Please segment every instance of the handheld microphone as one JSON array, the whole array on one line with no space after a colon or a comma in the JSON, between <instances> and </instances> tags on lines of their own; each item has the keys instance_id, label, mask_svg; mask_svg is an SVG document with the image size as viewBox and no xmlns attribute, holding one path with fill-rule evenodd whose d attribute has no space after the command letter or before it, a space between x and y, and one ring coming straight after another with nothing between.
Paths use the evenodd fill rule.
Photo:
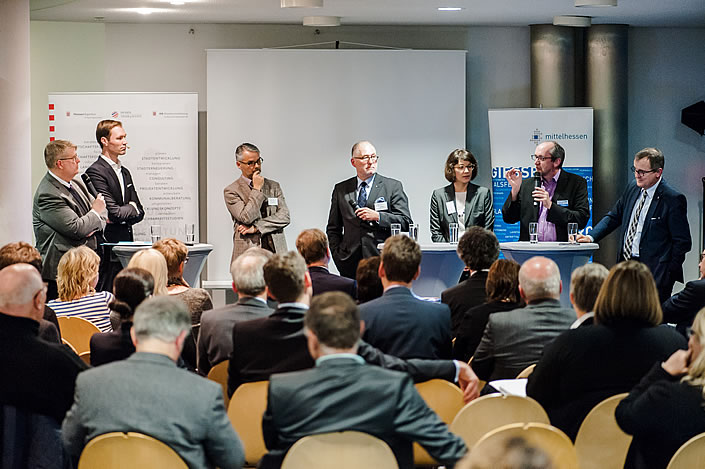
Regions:
<instances>
[{"instance_id":1,"label":"handheld microphone","mask_svg":"<svg viewBox=\"0 0 705 469\"><path fill-rule=\"evenodd\" d=\"M98 194L96 189L89 175L85 173L84 172L81 176L81 177L87 188L90 194L95 198L96 198Z\"/></svg>"},{"instance_id":2,"label":"handheld microphone","mask_svg":"<svg viewBox=\"0 0 705 469\"><path fill-rule=\"evenodd\" d=\"M349 198L348 203L350 205L354 212L358 210L360 208L356 201ZM368 221L364 221L364 223L368 224L371 228L374 227L374 222Z\"/></svg>"},{"instance_id":3,"label":"handheld microphone","mask_svg":"<svg viewBox=\"0 0 705 469\"><path fill-rule=\"evenodd\" d=\"M535 189L538 188L542 187L542 176L541 172L537 171L534 176L535 180ZM537 206L538 204L538 202L534 200L534 204L532 205Z\"/></svg>"}]
</instances>

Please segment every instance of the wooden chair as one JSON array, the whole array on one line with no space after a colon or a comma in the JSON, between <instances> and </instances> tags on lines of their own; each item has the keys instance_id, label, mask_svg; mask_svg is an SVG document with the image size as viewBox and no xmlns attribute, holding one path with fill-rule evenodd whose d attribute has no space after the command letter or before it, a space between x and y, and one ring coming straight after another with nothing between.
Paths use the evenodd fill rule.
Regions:
<instances>
[{"instance_id":1,"label":"wooden chair","mask_svg":"<svg viewBox=\"0 0 705 469\"><path fill-rule=\"evenodd\" d=\"M492 394L475 399L464 407L458 414L450 425L450 430L464 440L469 449L474 446L484 435L493 430L508 424L521 423L537 423L550 424L549 419L545 411L539 403L532 398L526 397L496 394Z\"/></svg>"},{"instance_id":2,"label":"wooden chair","mask_svg":"<svg viewBox=\"0 0 705 469\"><path fill-rule=\"evenodd\" d=\"M527 367L518 374L516 378L519 379L524 378L528 378L531 374L536 366L536 364L532 364Z\"/></svg>"},{"instance_id":3,"label":"wooden chair","mask_svg":"<svg viewBox=\"0 0 705 469\"><path fill-rule=\"evenodd\" d=\"M208 379L217 383L220 384L223 392L224 404L226 409L228 408L230 399L228 396L228 369L229 361L225 360L217 364L211 368L207 376Z\"/></svg>"},{"instance_id":4,"label":"wooden chair","mask_svg":"<svg viewBox=\"0 0 705 469\"><path fill-rule=\"evenodd\" d=\"M628 393L623 393L608 398L596 405L588 414L580 426L575 442L575 446L581 469L623 469L632 437L623 432L618 425L615 418L615 410L620 401L626 397Z\"/></svg>"},{"instance_id":5,"label":"wooden chair","mask_svg":"<svg viewBox=\"0 0 705 469\"><path fill-rule=\"evenodd\" d=\"M260 381L240 385L233 394L228 407L228 415L231 423L241 439L245 452L245 465L255 465L267 451L265 445L262 430L262 418L266 409L268 388L268 381Z\"/></svg>"},{"instance_id":6,"label":"wooden chair","mask_svg":"<svg viewBox=\"0 0 705 469\"><path fill-rule=\"evenodd\" d=\"M547 424L539 423L518 423L503 426L496 429L483 436L473 447L470 451L485 451L484 446L496 446L510 438L521 437L530 445L541 449L548 455L552 463L552 467L564 469L579 469L576 451L570 439L559 429Z\"/></svg>"},{"instance_id":7,"label":"wooden chair","mask_svg":"<svg viewBox=\"0 0 705 469\"><path fill-rule=\"evenodd\" d=\"M91 354L90 350L89 350L79 354L79 358L81 358L84 362L86 364L90 366L91 365L90 358Z\"/></svg>"},{"instance_id":8,"label":"wooden chair","mask_svg":"<svg viewBox=\"0 0 705 469\"><path fill-rule=\"evenodd\" d=\"M100 332L99 328L89 321L79 317L58 316L57 318L60 326L62 338L69 342L79 355L83 352L90 350L89 342L92 335Z\"/></svg>"},{"instance_id":9,"label":"wooden chair","mask_svg":"<svg viewBox=\"0 0 705 469\"><path fill-rule=\"evenodd\" d=\"M124 433L120 432L112 432L93 438L85 447L79 459L78 469L120 469L124 468L139 469L187 469L187 465L176 452L164 443L149 436L133 432Z\"/></svg>"},{"instance_id":10,"label":"wooden chair","mask_svg":"<svg viewBox=\"0 0 705 469\"><path fill-rule=\"evenodd\" d=\"M77 355L79 355L76 350L74 346L64 338L62 338L62 344L67 346Z\"/></svg>"},{"instance_id":11,"label":"wooden chair","mask_svg":"<svg viewBox=\"0 0 705 469\"><path fill-rule=\"evenodd\" d=\"M478 388L480 391L486 386L487 382L483 380L479 380L478 384ZM468 366L470 366L472 368L473 357L471 357L468 361Z\"/></svg>"},{"instance_id":12,"label":"wooden chair","mask_svg":"<svg viewBox=\"0 0 705 469\"><path fill-rule=\"evenodd\" d=\"M434 379L422 383L416 384L416 389L429 407L437 414L442 421L448 425L451 423L459 411L463 408L464 404L462 391L455 385L447 381L438 379ZM413 447L414 455L414 464L418 466L421 465L434 466L438 464L418 443L414 443Z\"/></svg>"},{"instance_id":13,"label":"wooden chair","mask_svg":"<svg viewBox=\"0 0 705 469\"><path fill-rule=\"evenodd\" d=\"M695 436L682 445L676 452L668 464L667 469L689 469L705 467L705 433L700 434Z\"/></svg>"},{"instance_id":14,"label":"wooden chair","mask_svg":"<svg viewBox=\"0 0 705 469\"><path fill-rule=\"evenodd\" d=\"M327 469L331 468L340 469L360 469L364 468L387 469L397 469L398 465L395 457L389 446L383 441L371 435L354 431L344 431L346 432L328 433L304 437L291 447L283 461L281 469Z\"/></svg>"}]
</instances>

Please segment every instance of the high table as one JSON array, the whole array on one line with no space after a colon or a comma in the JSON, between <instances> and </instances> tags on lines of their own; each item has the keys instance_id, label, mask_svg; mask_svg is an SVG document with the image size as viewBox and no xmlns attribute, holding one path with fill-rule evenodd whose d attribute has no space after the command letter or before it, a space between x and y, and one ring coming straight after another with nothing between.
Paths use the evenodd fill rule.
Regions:
<instances>
[{"instance_id":1,"label":"high table","mask_svg":"<svg viewBox=\"0 0 705 469\"><path fill-rule=\"evenodd\" d=\"M210 252L213 250L213 245L202 243L198 243L193 245L187 246L188 250L188 262L184 265L183 277L190 286L195 287L199 286L200 275ZM113 252L120 261L123 267L127 267L130 260L134 253L152 246L150 243L142 242L123 242L110 244Z\"/></svg>"},{"instance_id":2,"label":"high table","mask_svg":"<svg viewBox=\"0 0 705 469\"><path fill-rule=\"evenodd\" d=\"M537 256L543 256L551 259L558 265L561 275L563 289L561 295L561 304L567 307L571 307L569 296L570 284L570 278L573 270L587 263L594 251L599 249L598 243L587 243L571 244L567 242L546 242L532 243L524 241L519 242L512 242L500 243L500 249L506 258L513 260L520 264L532 257Z\"/></svg>"}]
</instances>

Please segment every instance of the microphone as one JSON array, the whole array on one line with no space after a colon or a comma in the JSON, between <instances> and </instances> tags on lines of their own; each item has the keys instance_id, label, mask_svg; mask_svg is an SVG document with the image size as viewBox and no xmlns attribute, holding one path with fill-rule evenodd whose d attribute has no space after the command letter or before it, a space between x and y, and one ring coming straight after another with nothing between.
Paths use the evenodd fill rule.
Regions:
<instances>
[{"instance_id":1,"label":"microphone","mask_svg":"<svg viewBox=\"0 0 705 469\"><path fill-rule=\"evenodd\" d=\"M98 193L89 175L85 173L84 172L81 176L81 177L87 188L90 194L95 198L96 198Z\"/></svg>"},{"instance_id":2,"label":"microphone","mask_svg":"<svg viewBox=\"0 0 705 469\"><path fill-rule=\"evenodd\" d=\"M537 171L534 176L535 180L535 188L539 188L542 187L542 177L541 172ZM533 205L536 206L538 205L538 202L534 200L534 201Z\"/></svg>"},{"instance_id":3,"label":"microphone","mask_svg":"<svg viewBox=\"0 0 705 469\"><path fill-rule=\"evenodd\" d=\"M350 205L354 212L358 210L360 208L356 201L349 198L348 203ZM364 223L367 223L372 229L374 226L374 222L368 221L364 221Z\"/></svg>"}]
</instances>

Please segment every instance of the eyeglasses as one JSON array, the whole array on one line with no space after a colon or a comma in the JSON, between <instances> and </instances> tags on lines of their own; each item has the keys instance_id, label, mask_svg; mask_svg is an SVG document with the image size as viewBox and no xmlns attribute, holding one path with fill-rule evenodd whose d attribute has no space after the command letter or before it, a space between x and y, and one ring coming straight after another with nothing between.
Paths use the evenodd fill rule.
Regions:
<instances>
[{"instance_id":1,"label":"eyeglasses","mask_svg":"<svg viewBox=\"0 0 705 469\"><path fill-rule=\"evenodd\" d=\"M75 155L75 156L68 158L60 158L58 159L59 161L72 160L75 162L79 161L78 160L78 155Z\"/></svg>"},{"instance_id":2,"label":"eyeglasses","mask_svg":"<svg viewBox=\"0 0 705 469\"><path fill-rule=\"evenodd\" d=\"M646 174L653 173L658 171L658 168L653 170L638 170L633 166L631 166L631 171L635 173L640 177L644 177Z\"/></svg>"},{"instance_id":3,"label":"eyeglasses","mask_svg":"<svg viewBox=\"0 0 705 469\"><path fill-rule=\"evenodd\" d=\"M239 163L242 165L246 165L250 167L254 166L255 165L260 164L263 162L263 158L261 157L256 160L249 162L240 161Z\"/></svg>"},{"instance_id":4,"label":"eyeglasses","mask_svg":"<svg viewBox=\"0 0 705 469\"><path fill-rule=\"evenodd\" d=\"M459 165L454 165L454 169L458 170L458 171L462 172L466 170L471 171L477 166L473 165L475 164L463 165L457 164Z\"/></svg>"},{"instance_id":5,"label":"eyeglasses","mask_svg":"<svg viewBox=\"0 0 705 469\"><path fill-rule=\"evenodd\" d=\"M370 162L374 163L375 162L379 159L379 155L374 154L372 155L368 155L361 157L353 157L353 159L357 160L363 163L367 163Z\"/></svg>"},{"instance_id":6,"label":"eyeglasses","mask_svg":"<svg viewBox=\"0 0 705 469\"><path fill-rule=\"evenodd\" d=\"M532 160L536 161L537 160L541 162L543 162L547 160L553 160L554 158L550 156L540 156L533 154L530 155L530 156Z\"/></svg>"}]
</instances>

